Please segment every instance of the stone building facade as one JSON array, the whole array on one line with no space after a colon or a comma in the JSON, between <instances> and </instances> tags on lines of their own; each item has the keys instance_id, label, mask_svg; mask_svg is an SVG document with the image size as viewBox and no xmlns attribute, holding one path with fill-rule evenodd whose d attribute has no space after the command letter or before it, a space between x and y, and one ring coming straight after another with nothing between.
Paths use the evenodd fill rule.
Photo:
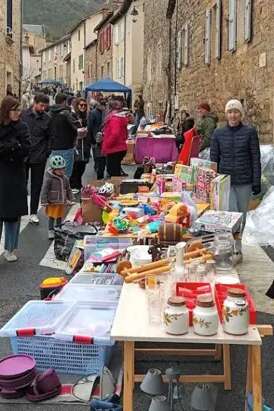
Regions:
<instances>
[{"instance_id":1,"label":"stone building facade","mask_svg":"<svg viewBox=\"0 0 274 411\"><path fill-rule=\"evenodd\" d=\"M22 45L22 5L21 0L0 0L0 28L1 26L0 35L0 70L1 74L0 79L0 99L2 99L6 94L7 85L10 84L14 93L18 96L21 92L21 79L22 63L21 59Z\"/></svg>"},{"instance_id":2,"label":"stone building facade","mask_svg":"<svg viewBox=\"0 0 274 411\"><path fill-rule=\"evenodd\" d=\"M273 74L274 54L272 43L274 36L274 4L272 0L205 0L201 2L196 0L171 0L167 2L163 0L155 0L150 1L146 0L145 5L145 97L154 112L163 109L170 103L172 117L177 110L186 109L194 115L197 102L208 101L223 122L224 118L224 105L230 97L240 98L245 108L247 121L257 126L261 141L266 143L274 140L273 118L274 114L274 78Z\"/></svg>"},{"instance_id":3,"label":"stone building facade","mask_svg":"<svg viewBox=\"0 0 274 411\"><path fill-rule=\"evenodd\" d=\"M96 57L97 73L97 79L112 78L113 68L112 60L113 52L113 31L111 23L110 25L110 20L114 12L110 11L104 16L100 23L96 26L95 31L97 34L97 53Z\"/></svg>"},{"instance_id":4,"label":"stone building facade","mask_svg":"<svg viewBox=\"0 0 274 411\"><path fill-rule=\"evenodd\" d=\"M67 65L71 63L66 59L67 55L71 52L71 39L69 34L49 45L41 50L42 59L41 57L42 65L42 81L58 81L65 85L70 86L70 79L68 78L68 74Z\"/></svg>"},{"instance_id":5,"label":"stone building facade","mask_svg":"<svg viewBox=\"0 0 274 411\"><path fill-rule=\"evenodd\" d=\"M95 39L89 44L85 47L85 85L89 85L97 80L97 39Z\"/></svg>"}]
</instances>

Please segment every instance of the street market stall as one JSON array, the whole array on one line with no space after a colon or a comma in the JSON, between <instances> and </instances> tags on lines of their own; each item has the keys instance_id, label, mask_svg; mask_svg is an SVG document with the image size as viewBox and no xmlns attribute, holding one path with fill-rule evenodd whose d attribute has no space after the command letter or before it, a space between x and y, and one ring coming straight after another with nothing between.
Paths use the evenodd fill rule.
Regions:
<instances>
[{"instance_id":1,"label":"street market stall","mask_svg":"<svg viewBox=\"0 0 274 411\"><path fill-rule=\"evenodd\" d=\"M0 377L0 387L14 388L11 395L26 395L31 401L37 378L34 366L52 376L52 371L93 377L87 398L103 401L108 409L120 409L112 401L121 395L121 376L114 382L106 368L110 366L118 341L123 343L124 385L124 411L133 411L134 382L142 382L141 389L152 398L151 409L158 411L157 402L165 409L172 410L174 395L173 379L177 382L177 393L186 382L223 383L225 391L232 388L230 345L246 346L248 351L246 386L248 400L254 401L252 411L262 411L262 381L261 358L262 337L272 334L272 326L257 326L255 304L247 286L242 283L233 265L234 238L239 237L242 214L227 212L230 184L229 177L216 174L216 164L206 160L192 159L190 167L179 164L171 166L156 165L139 179L116 179L90 182L82 191L81 206L71 221L56 229L54 249L57 257L67 262L67 278L45 280L40 287L42 301L29 301L0 331L0 336L10 338L13 355L26 355L32 366L27 375L11 375L11 383ZM185 375L180 368L170 370L167 376L169 387L168 396L160 372L151 369L144 375L135 375L135 353L143 349L136 346L137 341L149 343L146 353L214 358L223 362L223 374ZM60 382L46 395L60 395ZM99 396L93 381L99 377ZM108 395L101 394L106 384L109 388ZM157 390L153 390L156 379L158 381ZM160 350L154 343L163 343ZM167 347L169 343L175 344L174 348ZM108 384L103 383L107 374ZM200 386L196 386L192 394L197 391Z\"/></svg>"}]
</instances>

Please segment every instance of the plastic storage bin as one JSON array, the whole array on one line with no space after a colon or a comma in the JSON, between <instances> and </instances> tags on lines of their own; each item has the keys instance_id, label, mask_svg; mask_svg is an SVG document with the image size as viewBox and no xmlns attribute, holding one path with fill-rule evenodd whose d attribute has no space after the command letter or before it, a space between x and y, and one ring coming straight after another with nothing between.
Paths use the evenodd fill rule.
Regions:
<instances>
[{"instance_id":1,"label":"plastic storage bin","mask_svg":"<svg viewBox=\"0 0 274 411\"><path fill-rule=\"evenodd\" d=\"M84 258L86 262L90 256L95 252L106 248L112 248L115 250L123 250L132 245L132 239L126 238L117 238L113 237L109 238L97 236L85 236L84 241Z\"/></svg>"},{"instance_id":2,"label":"plastic storage bin","mask_svg":"<svg viewBox=\"0 0 274 411\"><path fill-rule=\"evenodd\" d=\"M85 285L99 285L110 286L115 285L120 286L124 283L122 277L114 273L96 273L80 272L74 276L70 281L70 284Z\"/></svg>"},{"instance_id":3,"label":"plastic storage bin","mask_svg":"<svg viewBox=\"0 0 274 411\"><path fill-rule=\"evenodd\" d=\"M14 354L26 354L35 358L38 370L45 370L49 368L54 368L57 372L70 374L85 375L96 374L100 373L104 365L108 366L111 356L112 346L108 346L85 344L80 344L75 342L59 340L51 337L41 336L36 336L32 337L14 337L10 338L12 350Z\"/></svg>"},{"instance_id":4,"label":"plastic storage bin","mask_svg":"<svg viewBox=\"0 0 274 411\"><path fill-rule=\"evenodd\" d=\"M72 302L58 301L54 302L42 301L30 301L24 305L17 314L4 325L0 331L0 337L27 336L51 334L55 332L55 330L64 317L72 310L74 305Z\"/></svg>"},{"instance_id":5,"label":"plastic storage bin","mask_svg":"<svg viewBox=\"0 0 274 411\"><path fill-rule=\"evenodd\" d=\"M101 286L69 284L63 288L59 294L55 297L55 301L67 301L90 302L102 302L115 303L117 304L120 296L121 290L121 286Z\"/></svg>"}]
</instances>

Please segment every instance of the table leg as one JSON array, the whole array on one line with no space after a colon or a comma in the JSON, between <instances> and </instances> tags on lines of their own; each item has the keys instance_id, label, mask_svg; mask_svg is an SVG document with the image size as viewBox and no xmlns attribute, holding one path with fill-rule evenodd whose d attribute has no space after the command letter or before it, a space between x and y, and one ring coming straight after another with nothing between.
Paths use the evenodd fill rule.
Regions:
<instances>
[{"instance_id":1,"label":"table leg","mask_svg":"<svg viewBox=\"0 0 274 411\"><path fill-rule=\"evenodd\" d=\"M134 342L130 341L125 341L124 344L124 380L123 403L123 411L133 411L133 402L134 380L135 369L134 358Z\"/></svg>"},{"instance_id":2,"label":"table leg","mask_svg":"<svg viewBox=\"0 0 274 411\"><path fill-rule=\"evenodd\" d=\"M219 362L222 358L222 345L220 344L216 344L215 347L216 352L214 358L215 360L219 360Z\"/></svg>"},{"instance_id":3,"label":"table leg","mask_svg":"<svg viewBox=\"0 0 274 411\"><path fill-rule=\"evenodd\" d=\"M263 406L262 403L263 403L262 398L262 376L261 355L261 347L259 346L252 346L251 348L252 370L252 381L253 403L253 410L256 411L261 411Z\"/></svg>"},{"instance_id":4,"label":"table leg","mask_svg":"<svg viewBox=\"0 0 274 411\"><path fill-rule=\"evenodd\" d=\"M246 381L246 398L250 392L251 394L252 392L252 347L250 346L248 346L247 358L247 362ZM248 410L247 404L247 400L245 403L246 404L245 407L246 411Z\"/></svg>"},{"instance_id":5,"label":"table leg","mask_svg":"<svg viewBox=\"0 0 274 411\"><path fill-rule=\"evenodd\" d=\"M230 346L226 344L227 345L223 345L223 359L224 377L224 389L227 390L231 390L232 386L231 379L231 365L230 350Z\"/></svg>"}]
</instances>

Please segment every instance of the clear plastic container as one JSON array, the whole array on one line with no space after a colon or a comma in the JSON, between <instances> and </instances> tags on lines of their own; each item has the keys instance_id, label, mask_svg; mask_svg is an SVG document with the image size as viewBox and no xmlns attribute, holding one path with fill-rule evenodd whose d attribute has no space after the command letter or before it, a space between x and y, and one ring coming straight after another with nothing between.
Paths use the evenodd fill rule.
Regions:
<instances>
[{"instance_id":1,"label":"clear plastic container","mask_svg":"<svg viewBox=\"0 0 274 411\"><path fill-rule=\"evenodd\" d=\"M93 285L116 286L120 286L124 283L122 277L114 273L87 273L81 272L77 274L70 280L70 284L87 285Z\"/></svg>"},{"instance_id":2,"label":"clear plastic container","mask_svg":"<svg viewBox=\"0 0 274 411\"><path fill-rule=\"evenodd\" d=\"M234 240L232 234L227 232L223 232L221 233L217 233L215 236L215 243L214 241L215 249L215 256L214 258L216 262L216 270L219 271L231 271L233 268L233 256Z\"/></svg>"},{"instance_id":3,"label":"clear plastic container","mask_svg":"<svg viewBox=\"0 0 274 411\"><path fill-rule=\"evenodd\" d=\"M116 310L115 307L106 304L82 303L77 303L73 309L60 325L55 334L55 338L65 340L74 340L77 338L92 338L94 344L101 344L105 345L112 344L110 336L110 333Z\"/></svg>"},{"instance_id":4,"label":"clear plastic container","mask_svg":"<svg viewBox=\"0 0 274 411\"><path fill-rule=\"evenodd\" d=\"M4 325L0 331L0 336L3 337L23 336L46 335L53 334L60 323L74 307L74 302L56 301L52 302L48 301L28 301L21 309L8 323Z\"/></svg>"},{"instance_id":5,"label":"clear plastic container","mask_svg":"<svg viewBox=\"0 0 274 411\"><path fill-rule=\"evenodd\" d=\"M65 286L55 298L55 300L60 301L67 301L90 302L102 302L117 303L119 299L121 290L121 286L110 286L88 285L69 284Z\"/></svg>"}]
</instances>

